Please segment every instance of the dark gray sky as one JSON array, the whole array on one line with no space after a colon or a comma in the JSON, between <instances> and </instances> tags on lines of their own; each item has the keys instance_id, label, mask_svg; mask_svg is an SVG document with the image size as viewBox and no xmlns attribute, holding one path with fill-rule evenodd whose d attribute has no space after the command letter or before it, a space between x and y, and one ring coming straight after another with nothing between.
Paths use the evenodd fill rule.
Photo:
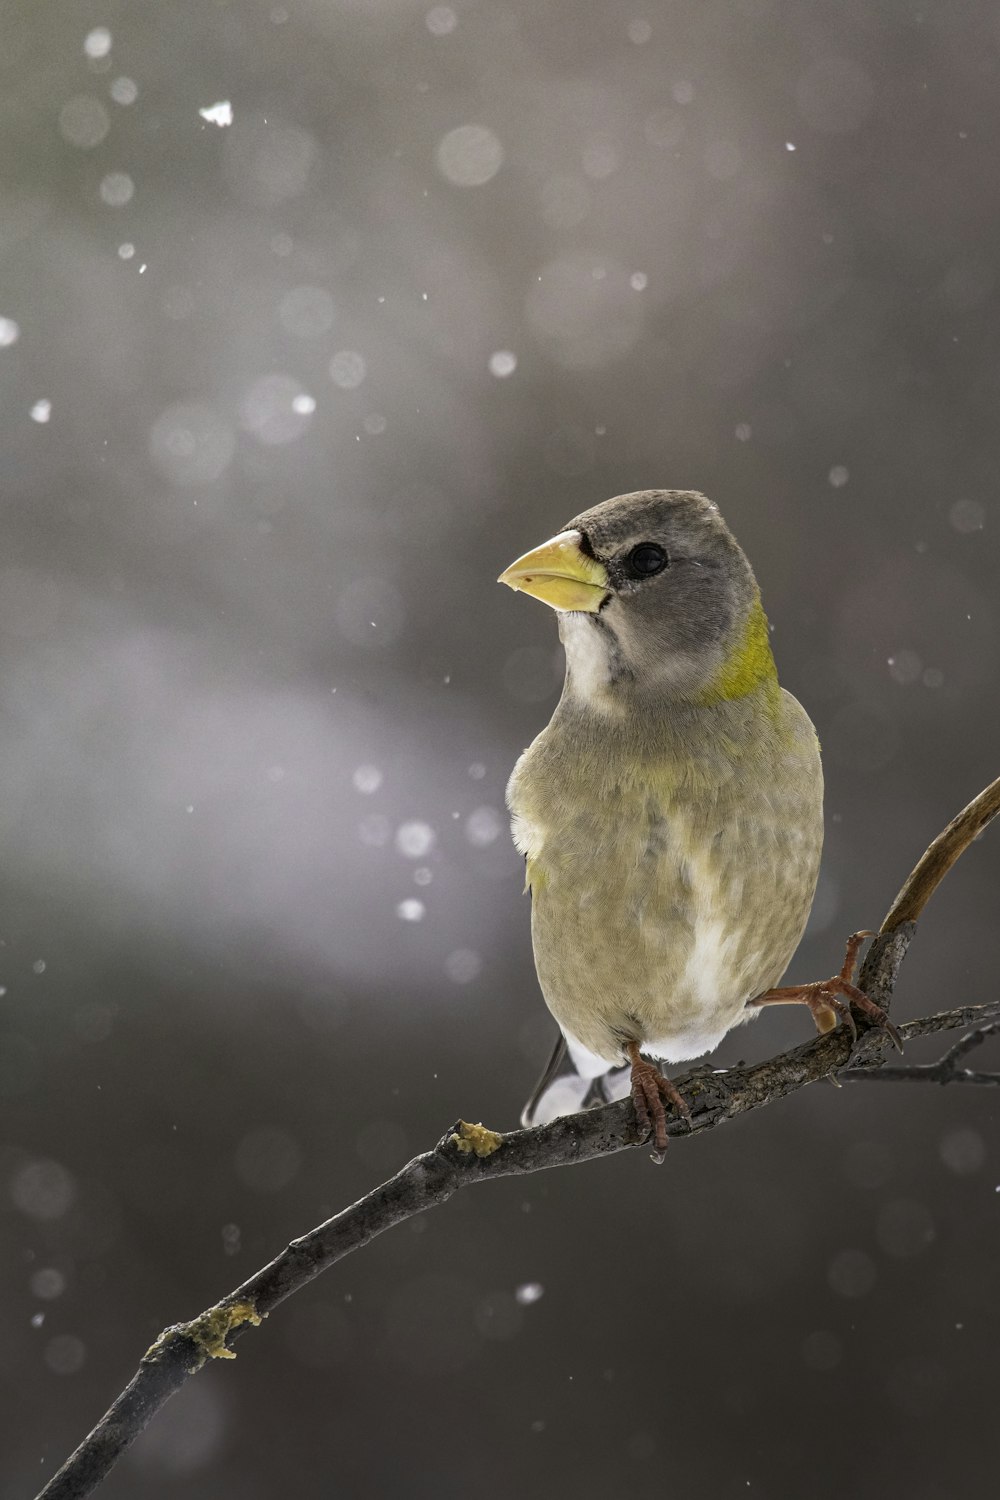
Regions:
<instances>
[{"instance_id":1,"label":"dark gray sky","mask_svg":"<svg viewBox=\"0 0 1000 1500\"><path fill-rule=\"evenodd\" d=\"M716 500L757 567L783 682L806 703L825 747L828 835L816 910L790 978L818 978L839 965L844 936L879 920L928 839L998 771L998 346L1000 19L988 0L452 0L219 0L6 2L0 24L0 650L3 660L0 1065L0 1373L8 1384L0 1500L30 1495L98 1416L163 1324L193 1315L300 1233L429 1146L457 1115L512 1126L552 1036L533 972L520 865L507 837L502 790L514 757L550 716L562 670L551 615L493 583L503 565L598 499L640 487L699 487ZM671 1154L659 1172L640 1154L467 1195L335 1268L171 1403L103 1492L191 1500L402 1496L621 1495L649 1485L721 1498L987 1494L997 1335L997 1111L987 1092L819 1088ZM902 975L900 1016L994 996L1000 844L987 834L934 898ZM724 1044L719 1061L766 1054L809 1034L808 1017L777 1012Z\"/></svg>"}]
</instances>

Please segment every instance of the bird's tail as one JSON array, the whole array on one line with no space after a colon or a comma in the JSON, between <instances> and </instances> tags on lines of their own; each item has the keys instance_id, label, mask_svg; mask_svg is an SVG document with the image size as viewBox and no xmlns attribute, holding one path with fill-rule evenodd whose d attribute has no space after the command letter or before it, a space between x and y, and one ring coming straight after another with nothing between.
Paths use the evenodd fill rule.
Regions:
<instances>
[{"instance_id":1,"label":"bird's tail","mask_svg":"<svg viewBox=\"0 0 1000 1500\"><path fill-rule=\"evenodd\" d=\"M521 1114L521 1123L525 1128L548 1123L559 1117L625 1097L630 1087L630 1068L614 1067L571 1042L560 1032L548 1063Z\"/></svg>"}]
</instances>

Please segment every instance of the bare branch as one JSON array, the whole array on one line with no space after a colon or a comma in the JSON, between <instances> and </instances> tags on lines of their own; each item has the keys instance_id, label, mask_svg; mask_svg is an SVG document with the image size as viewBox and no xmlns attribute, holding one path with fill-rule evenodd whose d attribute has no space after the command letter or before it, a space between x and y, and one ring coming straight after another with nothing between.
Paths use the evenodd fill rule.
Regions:
<instances>
[{"instance_id":1,"label":"bare branch","mask_svg":"<svg viewBox=\"0 0 1000 1500\"><path fill-rule=\"evenodd\" d=\"M916 922L927 902L948 871L972 841L978 838L1000 810L1000 777L988 786L959 813L930 845L904 884L879 930L884 934L907 922Z\"/></svg>"},{"instance_id":2,"label":"bare branch","mask_svg":"<svg viewBox=\"0 0 1000 1500\"><path fill-rule=\"evenodd\" d=\"M943 1085L955 1083L983 1086L1000 1086L1000 1073L979 1072L958 1066L959 1060L984 1042L987 1038L1000 1032L1000 1020L992 1020L975 1028L960 1039L936 1063L924 1065L847 1068L839 1076L839 1081L912 1082L928 1082Z\"/></svg>"},{"instance_id":3,"label":"bare branch","mask_svg":"<svg viewBox=\"0 0 1000 1500\"><path fill-rule=\"evenodd\" d=\"M929 1035L939 1031L952 1030L967 1026L976 1026L983 1022L1000 1016L1000 999L980 1005L960 1007L901 1024L899 1028L905 1041L918 1036Z\"/></svg>"},{"instance_id":4,"label":"bare branch","mask_svg":"<svg viewBox=\"0 0 1000 1500\"><path fill-rule=\"evenodd\" d=\"M395 1224L447 1201L458 1189L490 1179L572 1165L643 1144L630 1100L558 1119L546 1125L502 1134L460 1121L433 1148L404 1166L393 1178L290 1245L252 1278L192 1321L167 1328L145 1354L133 1378L102 1419L40 1493L36 1500L80 1500L89 1495L168 1398L210 1358L233 1357L232 1343L317 1275ZM764 1062L719 1073L697 1069L674 1081L691 1108L690 1122L670 1119L667 1133L678 1138L697 1135L826 1077L881 1077L925 1071L880 1067L886 1034L867 1030L854 1048L847 1028L839 1028ZM908 879L865 958L858 987L886 1010L919 913L934 889L965 847L1000 809L999 780L972 802L939 836ZM957 1008L901 1025L905 1039L971 1025L977 1027L933 1067L951 1066L957 1081L970 1081L954 1063L996 1027L988 1024L1000 1017L1000 1004Z\"/></svg>"}]
</instances>

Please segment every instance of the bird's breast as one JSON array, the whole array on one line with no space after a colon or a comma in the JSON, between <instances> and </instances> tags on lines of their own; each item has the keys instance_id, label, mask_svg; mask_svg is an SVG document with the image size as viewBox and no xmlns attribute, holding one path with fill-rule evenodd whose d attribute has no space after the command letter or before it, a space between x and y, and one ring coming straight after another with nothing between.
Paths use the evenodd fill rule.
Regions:
<instances>
[{"instance_id":1,"label":"bird's breast","mask_svg":"<svg viewBox=\"0 0 1000 1500\"><path fill-rule=\"evenodd\" d=\"M526 857L536 964L545 999L564 1030L607 1061L619 1060L623 1040L636 1038L657 1055L676 1062L711 1049L740 1017L746 1001L778 981L801 935L812 900L822 839L821 778L815 740L811 747L790 742L765 768L714 756L700 762L670 757L617 770L563 753L555 776L550 756L527 753L515 770L509 793L515 841Z\"/></svg>"}]
</instances>

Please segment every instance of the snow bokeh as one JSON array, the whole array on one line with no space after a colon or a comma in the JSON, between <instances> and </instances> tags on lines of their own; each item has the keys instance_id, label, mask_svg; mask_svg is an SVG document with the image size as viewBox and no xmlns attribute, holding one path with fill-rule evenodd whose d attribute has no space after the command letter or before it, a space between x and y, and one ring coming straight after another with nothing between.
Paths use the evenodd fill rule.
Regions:
<instances>
[{"instance_id":1,"label":"snow bokeh","mask_svg":"<svg viewBox=\"0 0 1000 1500\"><path fill-rule=\"evenodd\" d=\"M458 1116L510 1129L554 1039L530 958L530 904L503 810L508 773L558 702L563 662L551 613L495 584L504 566L606 495L644 486L696 486L716 499L755 563L781 674L818 724L828 785L826 857L809 929L788 982L832 972L848 931L874 925L928 839L996 770L1000 662L996 314L1000 236L996 19L989 6L816 6L803 0L708 0L574 7L517 0L323 0L207 5L12 5L4 18L0 465L2 475L0 796L0 1192L12 1230L0 1359L13 1393L8 1489L29 1495L95 1416L85 1393L116 1389L123 1358L434 1142ZM825 1443L830 1493L987 1493L964 1430L988 1423L996 1133L976 1090L877 1100L808 1091L668 1163L669 1192L652 1191L639 1155L506 1184L399 1227L275 1316L267 1360L237 1396L206 1373L161 1413L115 1478L124 1494L186 1485L219 1500L329 1484L392 1495L448 1399L461 1401L458 1444L433 1447L442 1471L413 1483L444 1494L624 1493L665 1472L676 1489L799 1500L834 1377L885 1434L885 1460ZM948 995L988 997L996 969L982 917L997 906L995 844L987 833L934 900L905 971L905 1015ZM809 1023L782 1011L727 1040L713 1067L805 1039ZM747 1367L716 1359L736 1323L760 1355ZM623 1245L641 1324L623 1313Z\"/></svg>"}]
</instances>

